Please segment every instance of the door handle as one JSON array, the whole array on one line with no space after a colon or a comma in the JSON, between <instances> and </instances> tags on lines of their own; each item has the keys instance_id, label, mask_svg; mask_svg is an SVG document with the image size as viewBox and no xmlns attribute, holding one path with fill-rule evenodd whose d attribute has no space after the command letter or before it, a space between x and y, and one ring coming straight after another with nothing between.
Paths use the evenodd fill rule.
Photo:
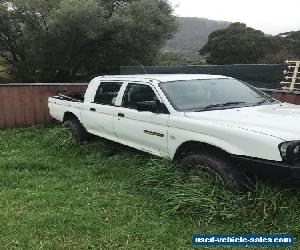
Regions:
<instances>
[{"instance_id":1,"label":"door handle","mask_svg":"<svg viewBox=\"0 0 300 250\"><path fill-rule=\"evenodd\" d=\"M118 113L119 118L120 117L124 117L123 118L126 116L122 113Z\"/></svg>"},{"instance_id":2,"label":"door handle","mask_svg":"<svg viewBox=\"0 0 300 250\"><path fill-rule=\"evenodd\" d=\"M90 112L91 111L95 112L97 110L94 108L90 108Z\"/></svg>"}]
</instances>

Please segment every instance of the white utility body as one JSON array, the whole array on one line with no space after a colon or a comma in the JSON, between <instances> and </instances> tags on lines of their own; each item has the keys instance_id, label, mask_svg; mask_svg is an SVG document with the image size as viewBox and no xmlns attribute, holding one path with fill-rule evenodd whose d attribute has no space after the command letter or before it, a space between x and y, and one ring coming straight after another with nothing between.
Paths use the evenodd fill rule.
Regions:
<instances>
[{"instance_id":1,"label":"white utility body","mask_svg":"<svg viewBox=\"0 0 300 250\"><path fill-rule=\"evenodd\" d=\"M173 159L179 156L181 149L189 143L212 146L232 157L258 162L264 162L269 165L292 166L298 163L300 151L300 106L279 102L245 83L229 77L213 75L183 75L177 74L167 75L128 75L106 76L97 77L91 81L82 100L65 96L49 97L49 109L52 117L63 122L69 117L75 117L90 134L106 138L152 154Z\"/></svg>"}]
</instances>

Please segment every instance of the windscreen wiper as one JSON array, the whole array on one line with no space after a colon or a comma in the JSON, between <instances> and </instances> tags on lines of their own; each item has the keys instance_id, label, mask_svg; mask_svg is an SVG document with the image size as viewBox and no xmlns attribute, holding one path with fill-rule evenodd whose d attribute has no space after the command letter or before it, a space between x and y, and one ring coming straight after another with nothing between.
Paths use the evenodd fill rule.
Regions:
<instances>
[{"instance_id":1,"label":"windscreen wiper","mask_svg":"<svg viewBox=\"0 0 300 250\"><path fill-rule=\"evenodd\" d=\"M265 99L263 100L258 102L257 104L259 105L264 104L268 102L274 103L275 102L279 102L277 100L273 99Z\"/></svg>"},{"instance_id":2,"label":"windscreen wiper","mask_svg":"<svg viewBox=\"0 0 300 250\"><path fill-rule=\"evenodd\" d=\"M269 101L266 99L263 100L256 103L259 105L263 104Z\"/></svg>"},{"instance_id":3,"label":"windscreen wiper","mask_svg":"<svg viewBox=\"0 0 300 250\"><path fill-rule=\"evenodd\" d=\"M204 107L200 109L195 110L194 112L198 112L210 110L214 108L219 108L226 107L234 105L244 104L247 102L227 102L225 103L221 103L209 105Z\"/></svg>"}]
</instances>

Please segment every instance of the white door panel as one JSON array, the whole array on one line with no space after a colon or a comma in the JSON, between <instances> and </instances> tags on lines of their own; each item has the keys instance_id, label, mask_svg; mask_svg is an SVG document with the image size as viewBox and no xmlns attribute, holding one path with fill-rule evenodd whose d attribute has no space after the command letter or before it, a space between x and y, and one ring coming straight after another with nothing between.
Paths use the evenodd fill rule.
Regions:
<instances>
[{"instance_id":1,"label":"white door panel","mask_svg":"<svg viewBox=\"0 0 300 250\"><path fill-rule=\"evenodd\" d=\"M116 112L114 118L114 130L119 140L129 144L139 149L163 156L168 156L168 124L169 114L159 114L151 112L147 112L137 111L137 106L139 102L157 101L159 100L155 91L149 84L141 82L135 82L133 83L128 83L124 92L122 100L121 99L119 105L123 107L116 107Z\"/></svg>"},{"instance_id":2,"label":"white door panel","mask_svg":"<svg viewBox=\"0 0 300 250\"><path fill-rule=\"evenodd\" d=\"M84 112L82 112L82 120L84 125L88 132L101 136L108 138L115 138L116 136L114 132L113 125L113 118L116 109L115 104L117 99L119 95L120 90L123 83L118 81L117 82L109 81L111 82L104 81L99 83L97 90L94 97L90 100L93 102L85 103L83 105Z\"/></svg>"},{"instance_id":3,"label":"white door panel","mask_svg":"<svg viewBox=\"0 0 300 250\"><path fill-rule=\"evenodd\" d=\"M99 104L92 103L88 104L85 104L84 110L86 111L82 112L83 124L88 131L96 134L101 135L115 136L113 128L113 116L116 107L112 106L101 105Z\"/></svg>"},{"instance_id":4,"label":"white door panel","mask_svg":"<svg viewBox=\"0 0 300 250\"><path fill-rule=\"evenodd\" d=\"M121 140L127 141L147 151L154 151L159 154L166 155L168 154L167 146L168 134L168 121L169 115L163 114L156 114L149 112L139 112L136 110L126 108L118 107L116 113L114 120L114 125L117 136Z\"/></svg>"}]
</instances>

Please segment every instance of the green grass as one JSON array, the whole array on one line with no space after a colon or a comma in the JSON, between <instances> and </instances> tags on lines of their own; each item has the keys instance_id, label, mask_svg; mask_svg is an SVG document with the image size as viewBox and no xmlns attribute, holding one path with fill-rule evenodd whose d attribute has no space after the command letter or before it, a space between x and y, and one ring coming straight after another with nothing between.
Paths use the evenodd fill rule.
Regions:
<instances>
[{"instance_id":1,"label":"green grass","mask_svg":"<svg viewBox=\"0 0 300 250\"><path fill-rule=\"evenodd\" d=\"M79 145L74 143L68 131L59 126L4 130L0 130L0 247L6 249L68 249L72 248L83 249L191 249L191 234L200 233L291 233L298 239L300 235L300 191L271 186L266 184L259 184L256 191L252 194L241 196L233 196L215 187L207 180L196 177L191 177L169 162L105 140L101 140ZM214 248L218 249L241 249L239 248ZM296 248L300 247L296 242Z\"/></svg>"}]
</instances>

